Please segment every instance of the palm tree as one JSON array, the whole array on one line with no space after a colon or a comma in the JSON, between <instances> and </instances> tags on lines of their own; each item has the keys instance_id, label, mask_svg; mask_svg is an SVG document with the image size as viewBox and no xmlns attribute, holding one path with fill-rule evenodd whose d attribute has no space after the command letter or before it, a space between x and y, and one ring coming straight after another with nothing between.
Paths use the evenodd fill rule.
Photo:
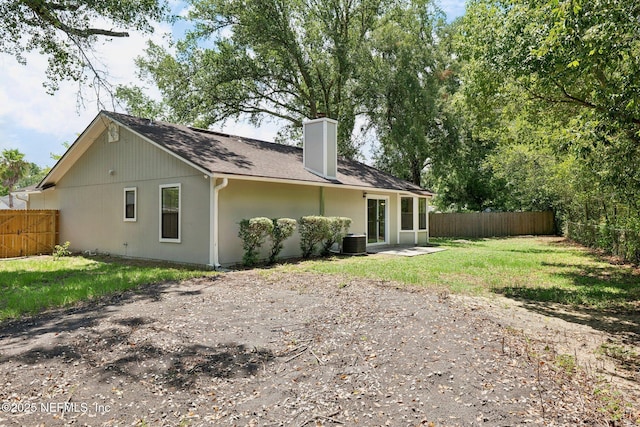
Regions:
<instances>
[{"instance_id":1,"label":"palm tree","mask_svg":"<svg viewBox=\"0 0 640 427\"><path fill-rule=\"evenodd\" d=\"M0 179L4 187L6 187L9 195L9 208L13 208L13 197L11 193L18 182L27 172L28 164L24 159L24 154L19 152L17 149L6 149L2 151L2 155L0 159Z\"/></svg>"}]
</instances>

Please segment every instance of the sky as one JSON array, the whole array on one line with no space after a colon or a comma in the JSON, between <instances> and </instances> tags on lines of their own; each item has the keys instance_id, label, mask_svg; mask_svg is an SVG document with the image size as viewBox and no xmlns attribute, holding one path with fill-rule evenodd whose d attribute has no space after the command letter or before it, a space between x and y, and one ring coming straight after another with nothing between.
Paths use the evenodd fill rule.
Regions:
<instances>
[{"instance_id":1,"label":"sky","mask_svg":"<svg viewBox=\"0 0 640 427\"><path fill-rule=\"evenodd\" d=\"M62 155L65 150L64 143L71 144L90 123L100 110L90 89L84 89L85 99L82 105L78 104L78 84L70 82L62 82L58 91L53 95L48 95L43 85L47 63L47 58L37 53L26 53L27 65L19 64L12 55L0 53L0 150L16 149L25 154L25 160L46 167L54 164L51 154ZM96 46L96 54L109 74L111 84L140 84L136 75L135 58L142 55L148 40L161 44L166 43L165 35L174 34L179 30L166 23L157 24L153 34L143 34L132 32L129 38L115 38L109 41L101 41ZM266 120L262 128L256 128L246 122L230 123L217 129L231 134L273 141L279 128ZM462 15L464 11L464 0L441 0L440 5L450 20ZM184 4L176 0L169 0L174 13L178 13Z\"/></svg>"}]
</instances>

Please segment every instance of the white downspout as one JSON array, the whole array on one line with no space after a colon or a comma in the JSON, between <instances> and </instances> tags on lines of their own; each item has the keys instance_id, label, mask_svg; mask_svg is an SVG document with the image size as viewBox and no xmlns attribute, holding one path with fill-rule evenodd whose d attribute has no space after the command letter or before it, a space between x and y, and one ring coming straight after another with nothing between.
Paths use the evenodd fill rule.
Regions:
<instances>
[{"instance_id":1,"label":"white downspout","mask_svg":"<svg viewBox=\"0 0 640 427\"><path fill-rule=\"evenodd\" d=\"M209 265L216 269L220 268L219 259L219 249L218 245L219 235L218 207L219 191L225 188L228 184L228 178L225 177L219 185L215 186L216 178L211 176L210 195L210 226L211 234L210 238Z\"/></svg>"},{"instance_id":2,"label":"white downspout","mask_svg":"<svg viewBox=\"0 0 640 427\"><path fill-rule=\"evenodd\" d=\"M21 200L25 202L26 209L29 209L29 193L25 194L26 198L23 198L19 197L19 194L15 194L12 196L19 200Z\"/></svg>"}]
</instances>

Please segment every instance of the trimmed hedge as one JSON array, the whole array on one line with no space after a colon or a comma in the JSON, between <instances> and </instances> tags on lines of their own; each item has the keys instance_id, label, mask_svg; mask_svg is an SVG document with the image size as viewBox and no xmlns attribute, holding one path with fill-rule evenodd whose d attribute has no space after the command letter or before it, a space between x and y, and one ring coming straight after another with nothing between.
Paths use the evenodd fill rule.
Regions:
<instances>
[{"instance_id":1,"label":"trimmed hedge","mask_svg":"<svg viewBox=\"0 0 640 427\"><path fill-rule=\"evenodd\" d=\"M351 219L344 217L328 217L328 233L325 239L323 246L323 254L327 256L330 252L330 250L337 242L341 250L341 247L343 238L347 235L349 228L351 224Z\"/></svg>"},{"instance_id":2,"label":"trimmed hedge","mask_svg":"<svg viewBox=\"0 0 640 427\"><path fill-rule=\"evenodd\" d=\"M305 216L298 220L300 237L300 247L302 251L302 258L309 258L316 251L316 246L322 242L328 233L328 224L326 217L318 216Z\"/></svg>"},{"instance_id":3,"label":"trimmed hedge","mask_svg":"<svg viewBox=\"0 0 640 427\"><path fill-rule=\"evenodd\" d=\"M299 219L299 230L301 238L300 245L303 258L308 258L316 252L318 246L321 245L322 254L327 256L332 246L336 243L340 243L342 239L347 233L351 222L351 218L338 217L310 216L306 216Z\"/></svg>"},{"instance_id":4,"label":"trimmed hedge","mask_svg":"<svg viewBox=\"0 0 640 427\"><path fill-rule=\"evenodd\" d=\"M294 219L286 218L275 218L272 220L273 226L270 236L272 246L269 258L269 263L272 264L276 262L278 256L284 247L283 242L291 236L295 230L298 222Z\"/></svg>"},{"instance_id":5,"label":"trimmed hedge","mask_svg":"<svg viewBox=\"0 0 640 427\"><path fill-rule=\"evenodd\" d=\"M271 244L271 249L269 254L268 263L273 264L284 247L284 241L291 237L297 226L300 234L300 246L303 258L309 258L320 248L322 255L328 255L335 244L341 245L342 239L346 235L351 224L351 218L341 217L305 216L298 221L288 218L277 218L271 219L263 217L244 219L239 223L240 227L238 235L241 240L244 251L243 260L243 265L252 266L259 262L259 250L269 237Z\"/></svg>"},{"instance_id":6,"label":"trimmed hedge","mask_svg":"<svg viewBox=\"0 0 640 427\"><path fill-rule=\"evenodd\" d=\"M243 243L244 254L243 257L243 264L246 266L252 266L257 263L259 250L266 239L272 232L274 225L271 219L263 217L255 217L257 218L244 219L239 223L240 227L238 235Z\"/></svg>"}]
</instances>

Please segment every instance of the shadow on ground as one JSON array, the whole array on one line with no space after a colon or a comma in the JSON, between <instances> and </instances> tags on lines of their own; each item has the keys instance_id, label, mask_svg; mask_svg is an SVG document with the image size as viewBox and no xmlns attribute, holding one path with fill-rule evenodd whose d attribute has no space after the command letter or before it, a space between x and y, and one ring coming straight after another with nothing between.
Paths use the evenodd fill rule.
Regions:
<instances>
[{"instance_id":1,"label":"shadow on ground","mask_svg":"<svg viewBox=\"0 0 640 427\"><path fill-rule=\"evenodd\" d=\"M621 350L627 347L640 347L640 273L637 268L626 265L605 264L597 254L591 254L593 265L562 263L543 263L544 267L549 267L555 271L554 275L569 283L569 286L507 287L493 289L494 292L522 302L524 308L543 315L558 318L568 322L586 325L594 329L611 334L615 337L615 343L603 343L603 352L617 361L622 369L627 370L636 380L640 380L640 354L634 350ZM607 351L607 346L618 348L620 351Z\"/></svg>"},{"instance_id":2,"label":"shadow on ground","mask_svg":"<svg viewBox=\"0 0 640 427\"><path fill-rule=\"evenodd\" d=\"M172 280L158 283L143 285L131 290L105 296L89 301L78 303L71 307L53 309L30 316L26 316L16 320L10 320L0 323L0 338L9 337L26 339L49 333L73 332L78 329L92 327L108 316L114 308L135 301L160 301L169 288L176 284ZM202 292L197 290L182 291L171 288L172 296L180 295L191 296ZM207 277L208 283L214 283L222 278L220 276Z\"/></svg>"},{"instance_id":3,"label":"shadow on ground","mask_svg":"<svg viewBox=\"0 0 640 427\"><path fill-rule=\"evenodd\" d=\"M56 310L30 318L4 324L0 328L0 338L8 338L9 347L0 353L0 368L7 364L37 365L58 362L62 364L84 363L97 370L102 381L107 382L115 375L130 381L151 381L156 386L178 389L193 386L198 379L204 377L225 379L254 376L265 363L276 357L270 350L251 348L233 342L219 343L213 346L194 344L155 343L150 337L163 332L156 329L156 319L142 316L133 316L110 321L112 327L105 330L100 327L102 320L111 316L118 306L135 301L157 301L163 299L165 293L170 292L169 298L191 297L198 294L199 290L182 291L170 282L140 288L74 308ZM207 279L209 284L218 276Z\"/></svg>"}]
</instances>

